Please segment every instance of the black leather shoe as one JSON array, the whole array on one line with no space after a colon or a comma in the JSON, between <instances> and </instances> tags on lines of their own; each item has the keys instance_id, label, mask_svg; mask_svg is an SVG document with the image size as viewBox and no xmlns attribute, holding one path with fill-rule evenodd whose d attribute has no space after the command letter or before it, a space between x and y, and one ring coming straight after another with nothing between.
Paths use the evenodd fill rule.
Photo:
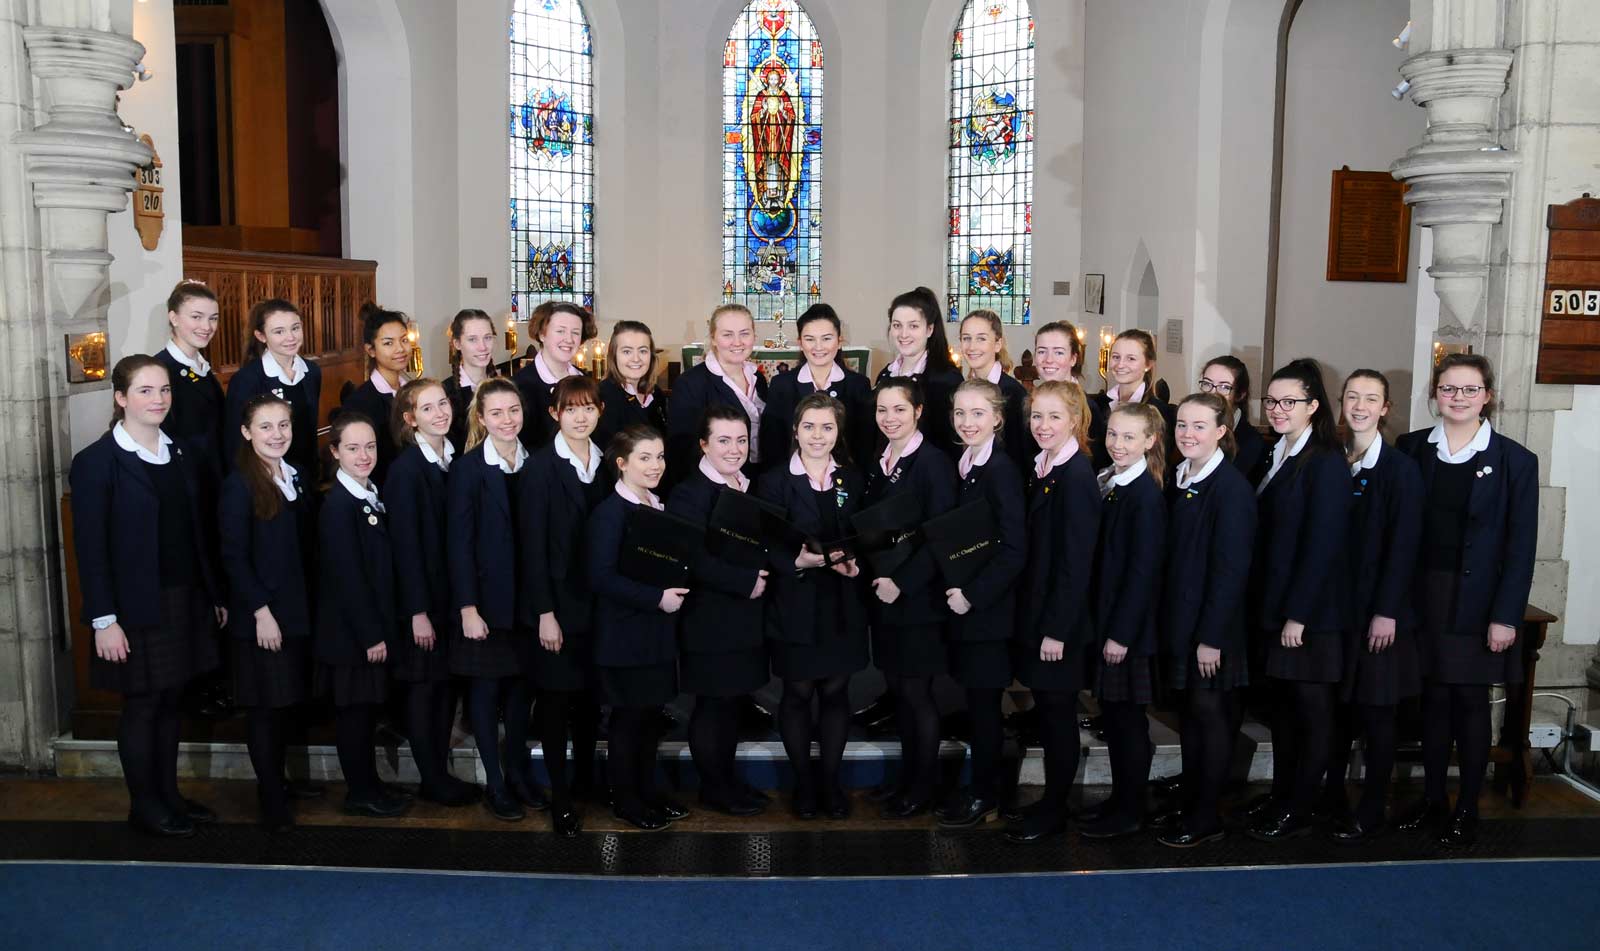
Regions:
<instances>
[{"instance_id":1,"label":"black leather shoe","mask_svg":"<svg viewBox=\"0 0 1600 951\"><path fill-rule=\"evenodd\" d=\"M1449 821L1449 814L1445 805L1441 803L1432 803L1425 800L1419 800L1400 812L1396 818L1395 827L1403 831L1429 831L1443 826Z\"/></svg>"},{"instance_id":2,"label":"black leather shoe","mask_svg":"<svg viewBox=\"0 0 1600 951\"><path fill-rule=\"evenodd\" d=\"M1005 830L1005 837L1011 841L1021 843L1031 843L1066 832L1067 818L1064 813L1053 810L1042 810Z\"/></svg>"},{"instance_id":3,"label":"black leather shoe","mask_svg":"<svg viewBox=\"0 0 1600 951\"><path fill-rule=\"evenodd\" d=\"M903 820L917 817L928 812L930 805L929 801L925 799L914 799L903 795L884 802L879 811L880 818L888 820Z\"/></svg>"},{"instance_id":4,"label":"black leather shoe","mask_svg":"<svg viewBox=\"0 0 1600 951\"><path fill-rule=\"evenodd\" d=\"M690 816L690 810L670 798L662 796L657 798L650 803L650 807L663 815L667 821L673 822Z\"/></svg>"},{"instance_id":5,"label":"black leather shoe","mask_svg":"<svg viewBox=\"0 0 1600 951\"><path fill-rule=\"evenodd\" d=\"M514 775L506 777L506 785L511 795L524 806L534 811L543 811L549 808L549 802L541 787L518 775Z\"/></svg>"},{"instance_id":6,"label":"black leather shoe","mask_svg":"<svg viewBox=\"0 0 1600 951\"><path fill-rule=\"evenodd\" d=\"M957 806L947 810L945 815L939 821L939 825L944 828L971 828L983 823L990 815L998 811L999 805L997 800L987 797L969 795Z\"/></svg>"},{"instance_id":7,"label":"black leather shoe","mask_svg":"<svg viewBox=\"0 0 1600 951\"><path fill-rule=\"evenodd\" d=\"M619 807L613 809L614 817L642 831L654 831L665 829L669 823L663 814L655 810L643 807L639 808Z\"/></svg>"},{"instance_id":8,"label":"black leather shoe","mask_svg":"<svg viewBox=\"0 0 1600 951\"><path fill-rule=\"evenodd\" d=\"M840 787L836 786L824 795L824 813L829 820L840 821L850 818L852 810L852 802L850 796Z\"/></svg>"},{"instance_id":9,"label":"black leather shoe","mask_svg":"<svg viewBox=\"0 0 1600 951\"><path fill-rule=\"evenodd\" d=\"M553 831L560 836L569 838L577 836L581 830L581 823L577 814L570 809L558 810L552 809L550 813Z\"/></svg>"},{"instance_id":10,"label":"black leather shoe","mask_svg":"<svg viewBox=\"0 0 1600 951\"><path fill-rule=\"evenodd\" d=\"M1046 799L1041 799L1030 803L1002 806L999 810L999 816L1008 822L1015 823L1021 822L1034 813L1045 807Z\"/></svg>"},{"instance_id":11,"label":"black leather shoe","mask_svg":"<svg viewBox=\"0 0 1600 951\"><path fill-rule=\"evenodd\" d=\"M1111 800L1109 798L1097 802L1085 807L1076 813L1077 820L1081 823L1095 823L1104 818L1109 813Z\"/></svg>"},{"instance_id":12,"label":"black leather shoe","mask_svg":"<svg viewBox=\"0 0 1600 951\"><path fill-rule=\"evenodd\" d=\"M496 818L502 821L511 822L520 821L525 818L526 814L522 806L508 790L503 788L497 791L492 789L485 792L484 802L485 808Z\"/></svg>"},{"instance_id":13,"label":"black leather shoe","mask_svg":"<svg viewBox=\"0 0 1600 951\"><path fill-rule=\"evenodd\" d=\"M397 784L385 782L380 782L380 787L385 796L391 799L401 800L408 803L414 800L415 796L408 788Z\"/></svg>"},{"instance_id":14,"label":"black leather shoe","mask_svg":"<svg viewBox=\"0 0 1600 951\"><path fill-rule=\"evenodd\" d=\"M1219 826L1213 829L1193 832L1188 831L1180 826L1157 836L1157 841L1162 845L1174 848L1191 848L1208 843L1222 840L1226 834L1223 828Z\"/></svg>"},{"instance_id":15,"label":"black leather shoe","mask_svg":"<svg viewBox=\"0 0 1600 951\"><path fill-rule=\"evenodd\" d=\"M816 792L812 789L802 790L796 789L791 800L791 810L796 819L809 820L817 818L818 814L818 805Z\"/></svg>"},{"instance_id":16,"label":"black leather shoe","mask_svg":"<svg viewBox=\"0 0 1600 951\"><path fill-rule=\"evenodd\" d=\"M1184 773L1179 773L1150 780L1149 785L1152 791L1158 796L1169 797L1175 796L1180 794L1184 784Z\"/></svg>"},{"instance_id":17,"label":"black leather shoe","mask_svg":"<svg viewBox=\"0 0 1600 951\"><path fill-rule=\"evenodd\" d=\"M164 838L183 838L192 837L196 832L196 825L184 815L169 814L156 821L147 820L130 813L128 817L129 824L136 830L146 835Z\"/></svg>"},{"instance_id":18,"label":"black leather shoe","mask_svg":"<svg viewBox=\"0 0 1600 951\"><path fill-rule=\"evenodd\" d=\"M324 798L326 794L326 786L319 783L291 778L286 778L284 782L285 793L291 799L304 801Z\"/></svg>"},{"instance_id":19,"label":"black leather shoe","mask_svg":"<svg viewBox=\"0 0 1600 951\"><path fill-rule=\"evenodd\" d=\"M1458 812L1450 818L1437 837L1439 844L1447 848L1457 849L1470 848L1475 844L1478 821L1477 815L1462 812Z\"/></svg>"},{"instance_id":20,"label":"black leather shoe","mask_svg":"<svg viewBox=\"0 0 1600 951\"><path fill-rule=\"evenodd\" d=\"M771 802L771 796L759 789L747 783L741 785L741 790L745 798L754 801L766 804Z\"/></svg>"},{"instance_id":21,"label":"black leather shoe","mask_svg":"<svg viewBox=\"0 0 1600 951\"><path fill-rule=\"evenodd\" d=\"M711 811L734 817L748 817L761 814L764 810L764 805L742 797L731 799L701 793L698 798L698 802L702 807Z\"/></svg>"},{"instance_id":22,"label":"black leather shoe","mask_svg":"<svg viewBox=\"0 0 1600 951\"><path fill-rule=\"evenodd\" d=\"M1309 816L1298 816L1288 811L1278 815L1267 817L1247 829L1247 834L1258 841L1273 842L1295 838L1310 834L1314 828L1313 823Z\"/></svg>"},{"instance_id":23,"label":"black leather shoe","mask_svg":"<svg viewBox=\"0 0 1600 951\"><path fill-rule=\"evenodd\" d=\"M886 782L868 790L864 795L865 800L871 803L878 804L886 803L903 797L905 793L904 787L896 783Z\"/></svg>"},{"instance_id":24,"label":"black leather shoe","mask_svg":"<svg viewBox=\"0 0 1600 951\"><path fill-rule=\"evenodd\" d=\"M1173 831L1181 831L1184 817L1181 810L1174 810L1159 814L1149 825L1159 833L1165 833Z\"/></svg>"},{"instance_id":25,"label":"black leather shoe","mask_svg":"<svg viewBox=\"0 0 1600 951\"><path fill-rule=\"evenodd\" d=\"M216 822L218 817L215 812L203 804L187 798L182 798L179 804L181 808L172 810L176 812L180 812L194 824L207 824Z\"/></svg>"},{"instance_id":26,"label":"black leather shoe","mask_svg":"<svg viewBox=\"0 0 1600 951\"><path fill-rule=\"evenodd\" d=\"M1385 829L1382 822L1369 826L1365 824L1356 816L1350 815L1340 822L1330 835L1334 842L1341 845L1355 846L1363 844L1378 836Z\"/></svg>"},{"instance_id":27,"label":"black leather shoe","mask_svg":"<svg viewBox=\"0 0 1600 951\"><path fill-rule=\"evenodd\" d=\"M1081 825L1078 832L1082 838L1090 840L1110 840L1134 836L1144 831L1144 824L1137 819L1132 819L1112 814L1107 814L1093 822Z\"/></svg>"},{"instance_id":28,"label":"black leather shoe","mask_svg":"<svg viewBox=\"0 0 1600 951\"><path fill-rule=\"evenodd\" d=\"M1243 808L1244 821L1247 826L1251 826L1268 818L1272 818L1284 811L1283 807L1269 794L1263 794L1252 799Z\"/></svg>"},{"instance_id":29,"label":"black leather shoe","mask_svg":"<svg viewBox=\"0 0 1600 951\"><path fill-rule=\"evenodd\" d=\"M341 811L346 815L376 818L395 818L405 813L409 807L410 802L383 796L370 800L358 800L346 798Z\"/></svg>"}]
</instances>

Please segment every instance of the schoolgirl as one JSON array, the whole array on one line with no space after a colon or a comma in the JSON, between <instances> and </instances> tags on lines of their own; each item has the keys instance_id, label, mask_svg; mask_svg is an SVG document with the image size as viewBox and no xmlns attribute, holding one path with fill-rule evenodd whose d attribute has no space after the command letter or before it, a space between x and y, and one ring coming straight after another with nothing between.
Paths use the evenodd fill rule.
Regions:
<instances>
[{"instance_id":1,"label":"schoolgirl","mask_svg":"<svg viewBox=\"0 0 1600 951\"><path fill-rule=\"evenodd\" d=\"M1026 558L1025 498L1022 480L1003 443L1008 400L1000 387L986 380L970 379L959 385L953 396L952 427L966 448L958 463L958 506L987 500L997 534L997 552L964 587L943 583L945 602L951 616L947 629L950 674L964 688L971 725L971 783L966 789L957 790L937 812L941 825L954 828L976 825L999 808L1003 742L1002 693L1012 683L1011 642L1015 635L1016 589Z\"/></svg>"},{"instance_id":2,"label":"schoolgirl","mask_svg":"<svg viewBox=\"0 0 1600 951\"><path fill-rule=\"evenodd\" d=\"M388 470L402 447L398 431L391 427L397 390L407 381L405 374L411 355L406 316L369 302L361 310L362 333L369 377L344 399L340 410L360 412L378 428L378 459L371 478L381 486L385 484Z\"/></svg>"},{"instance_id":3,"label":"schoolgirl","mask_svg":"<svg viewBox=\"0 0 1600 951\"><path fill-rule=\"evenodd\" d=\"M594 381L579 375L560 380L552 390L550 412L558 426L555 438L532 455L520 484L519 539L524 548L518 605L522 626L538 634L538 648L532 651L528 677L537 693L536 712L545 765L550 778L552 827L559 835L572 836L581 831L573 794L592 795L598 716L592 638L594 600L583 557L584 528L591 512L609 490L601 477L603 453L590 437L602 413ZM569 737L573 746L570 770L567 755Z\"/></svg>"},{"instance_id":4,"label":"schoolgirl","mask_svg":"<svg viewBox=\"0 0 1600 951\"><path fill-rule=\"evenodd\" d=\"M523 426L523 398L511 381L495 377L475 387L466 452L452 462L448 484L446 524L451 596L459 617L449 649L450 672L469 679L466 709L487 781L485 807L498 819L515 822L525 817L524 807L541 810L549 805L533 778L527 738L530 701L525 675L536 649L533 633L518 621L519 569L525 554L517 536L528 455L519 438ZM501 752L500 723L505 727L504 756Z\"/></svg>"},{"instance_id":5,"label":"schoolgirl","mask_svg":"<svg viewBox=\"0 0 1600 951\"><path fill-rule=\"evenodd\" d=\"M458 614L452 609L446 542L447 476L456 453L448 438L453 422L453 407L442 384L429 378L404 383L394 398L392 429L402 446L384 485L398 586L399 630L392 643L388 664L395 679L405 685L405 719L412 752L421 780L420 797L447 806L460 806L481 801L477 786L455 778L449 768L454 708L450 677L449 648Z\"/></svg>"},{"instance_id":6,"label":"schoolgirl","mask_svg":"<svg viewBox=\"0 0 1600 951\"><path fill-rule=\"evenodd\" d=\"M852 458L863 460L869 458L876 433L872 424L873 406L872 385L866 377L845 367L839 355L844 341L841 320L832 306L821 303L810 306L796 321L799 347L804 356L804 363L779 375L770 384L764 418L762 458L775 462L786 458L795 407L800 399L812 392L826 392L845 405L849 429L845 436Z\"/></svg>"},{"instance_id":7,"label":"schoolgirl","mask_svg":"<svg viewBox=\"0 0 1600 951\"><path fill-rule=\"evenodd\" d=\"M1382 829L1386 796L1395 755L1397 703L1421 692L1411 594L1425 507L1420 473L1412 459L1384 443L1380 427L1391 406L1388 379L1377 370L1361 369L1351 374L1343 383L1342 400L1346 461L1350 466L1352 503L1347 555L1349 588L1344 596L1353 609L1345 641L1345 669L1339 698L1346 707L1337 713L1326 791L1339 823L1333 834L1335 842L1357 844ZM1358 728L1364 739L1364 784L1358 808L1350 814L1344 788L1352 737Z\"/></svg>"},{"instance_id":8,"label":"schoolgirl","mask_svg":"<svg viewBox=\"0 0 1600 951\"><path fill-rule=\"evenodd\" d=\"M224 391L203 352L214 337L219 323L219 306L214 294L202 282L185 280L175 286L166 303L170 338L164 349L154 355L167 369L173 385L171 407L162 429L179 443L186 445L201 463L214 484L220 482L225 468L222 461L223 442Z\"/></svg>"},{"instance_id":9,"label":"schoolgirl","mask_svg":"<svg viewBox=\"0 0 1600 951\"><path fill-rule=\"evenodd\" d=\"M314 649L323 693L330 693L335 707L336 748L347 786L344 813L388 819L407 811L411 797L380 781L376 766L374 738L378 710L386 700L388 648L400 629L396 615L395 565L387 511L370 476L377 460L377 436L373 424L357 412L340 413L330 429L329 448L336 471L319 513L319 586Z\"/></svg>"},{"instance_id":10,"label":"schoolgirl","mask_svg":"<svg viewBox=\"0 0 1600 951\"><path fill-rule=\"evenodd\" d=\"M1168 521L1160 603L1160 646L1165 683L1180 696L1180 739L1184 780L1180 808L1157 820L1160 844L1185 849L1218 840L1225 834L1217 806L1227 777L1237 730L1238 688L1249 682L1245 597L1256 524L1256 500L1249 482L1227 459L1235 447L1229 427L1234 418L1232 404L1218 393L1196 393L1183 398L1176 411L1176 445L1181 456L1168 497Z\"/></svg>"},{"instance_id":11,"label":"schoolgirl","mask_svg":"<svg viewBox=\"0 0 1600 951\"><path fill-rule=\"evenodd\" d=\"M701 780L700 803L715 811L739 817L764 812L767 799L738 777L736 770L740 700L767 683L769 674L763 626L764 600L771 569L753 569L735 565L704 550L694 564L690 591L681 612L680 667L683 691L695 695L695 706L688 723L688 743ZM722 492L750 492L751 484L741 472L749 452L749 421L742 411L720 403L707 406L700 430L701 460L695 471L674 488L665 509L695 523L707 525Z\"/></svg>"},{"instance_id":12,"label":"schoolgirl","mask_svg":"<svg viewBox=\"0 0 1600 951\"><path fill-rule=\"evenodd\" d=\"M200 510L197 462L160 429L171 406L171 383L166 368L152 356L134 355L119 360L111 372L114 406L110 431L75 456L70 469L75 553L85 621L94 628L94 656L90 661L90 685L124 695L118 726L118 752L130 798L129 823L141 831L158 836L192 836L195 823L215 820L214 812L180 794L177 782L180 692L186 683L219 663L212 625L227 622L204 526L209 518Z\"/></svg>"},{"instance_id":13,"label":"schoolgirl","mask_svg":"<svg viewBox=\"0 0 1600 951\"><path fill-rule=\"evenodd\" d=\"M1269 421L1279 438L1273 449L1270 466L1257 489L1259 529L1255 547L1257 649L1264 658L1263 670L1277 693L1271 727L1273 746L1273 786L1271 794L1251 805L1249 835L1268 842L1308 834L1331 748L1334 705L1343 670L1343 631L1346 624L1344 555L1351 497L1349 477L1318 363L1299 358L1272 374L1263 403Z\"/></svg>"},{"instance_id":14,"label":"schoolgirl","mask_svg":"<svg viewBox=\"0 0 1600 951\"><path fill-rule=\"evenodd\" d=\"M657 711L678 693L676 619L690 588L658 588L627 578L618 569L630 510L640 506L664 508L654 492L666 469L664 440L652 429L631 426L615 436L605 451L605 464L614 470L615 488L592 510L586 554L588 574L596 595L594 631L595 658L602 697L612 708L609 724L607 766L612 789L614 816L639 829L652 832L688 815L690 811L661 792L655 782L660 737Z\"/></svg>"},{"instance_id":15,"label":"schoolgirl","mask_svg":"<svg viewBox=\"0 0 1600 951\"><path fill-rule=\"evenodd\" d=\"M594 318L587 309L569 302L548 302L537 307L529 319L529 335L537 343L538 351L531 360L514 375L513 379L524 400L524 425L520 439L530 452L549 444L556 431L556 426L549 412L553 387L563 378L582 374L573 364L580 348L597 334Z\"/></svg>"},{"instance_id":16,"label":"schoolgirl","mask_svg":"<svg viewBox=\"0 0 1600 951\"><path fill-rule=\"evenodd\" d=\"M791 807L797 817L810 820L820 812L834 819L848 818L851 802L838 781L849 725L848 681L853 673L866 667L868 649L865 608L857 581L860 569L853 558L841 559L839 553L785 547L773 550L766 628L771 641L772 671L784 681L779 718L780 735L796 778ZM783 509L794 528L823 544L850 535L851 516L860 508L864 489L862 476L851 466L843 436L848 422L842 403L823 392L814 392L797 403L792 448L788 464L771 468L757 480L757 495ZM811 743L815 737L821 750L816 775L812 772ZM813 697L819 709L813 722Z\"/></svg>"},{"instance_id":17,"label":"schoolgirl","mask_svg":"<svg viewBox=\"0 0 1600 951\"><path fill-rule=\"evenodd\" d=\"M1035 332L1034 345L1034 365L1039 375L1039 382L1059 381L1077 383L1080 387L1084 384L1082 379L1084 351L1078 328L1066 321L1054 321L1043 325Z\"/></svg>"},{"instance_id":18,"label":"schoolgirl","mask_svg":"<svg viewBox=\"0 0 1600 951\"><path fill-rule=\"evenodd\" d=\"M648 326L638 321L622 320L615 325L606 352L606 378L600 382L599 400L603 407L600 421L593 437L597 445L606 446L616 433L631 426L644 425L666 433L667 398L656 386L657 360L653 336Z\"/></svg>"},{"instance_id":19,"label":"schoolgirl","mask_svg":"<svg viewBox=\"0 0 1600 951\"><path fill-rule=\"evenodd\" d=\"M708 324L710 343L704 361L683 373L674 385L668 412L667 442L669 457L668 483L674 485L696 468L698 457L696 442L700 421L707 406L717 402L742 410L751 424L751 453L744 472L750 478L769 464L779 465L783 460L766 460L761 454L763 439L761 428L768 397L768 383L752 359L756 343L753 318L749 310L739 304L722 304L714 310Z\"/></svg>"},{"instance_id":20,"label":"schoolgirl","mask_svg":"<svg viewBox=\"0 0 1600 951\"><path fill-rule=\"evenodd\" d=\"M449 328L450 340L451 373L443 383L452 411L449 439L456 453L464 452L469 422L471 402L475 388L485 380L498 374L493 361L496 333L495 323L487 312L474 308L463 308L453 317Z\"/></svg>"},{"instance_id":21,"label":"schoolgirl","mask_svg":"<svg viewBox=\"0 0 1600 951\"><path fill-rule=\"evenodd\" d=\"M1166 529L1166 505L1162 492L1166 471L1164 422L1158 411L1146 403L1119 403L1107 421L1107 450L1113 464L1097 476L1103 501L1094 566L1094 614L1099 645L1095 691L1103 719L1112 774L1112 794L1079 831L1087 839L1109 839L1135 834L1143 829L1147 781L1153 753L1146 711L1154 696L1154 656L1156 652L1156 628Z\"/></svg>"},{"instance_id":22,"label":"schoolgirl","mask_svg":"<svg viewBox=\"0 0 1600 951\"><path fill-rule=\"evenodd\" d=\"M1217 394L1229 402L1233 409L1229 424L1229 431L1233 436L1237 451L1232 458L1232 464L1242 472L1254 487L1259 481L1267 469L1267 446L1260 433L1250 421L1251 383L1248 369L1242 361L1230 354L1211 359L1203 368L1197 386L1199 392Z\"/></svg>"},{"instance_id":23,"label":"schoolgirl","mask_svg":"<svg viewBox=\"0 0 1600 951\"><path fill-rule=\"evenodd\" d=\"M920 286L893 298L888 309L888 339L897 356L878 374L875 382L880 384L891 377L910 377L922 387L925 405L920 424L923 432L933 446L951 457L952 461L960 455L961 447L949 425L952 394L961 381L961 374L953 362L945 330L941 306L933 290Z\"/></svg>"},{"instance_id":24,"label":"schoolgirl","mask_svg":"<svg viewBox=\"0 0 1600 951\"><path fill-rule=\"evenodd\" d=\"M285 460L310 481L318 481L318 436L321 371L317 364L300 356L304 333L301 315L292 303L277 298L260 301L251 310L249 318L251 337L243 361L227 386L223 425L223 463L229 468L238 457L244 406L253 398L268 391L290 404L293 439Z\"/></svg>"},{"instance_id":25,"label":"schoolgirl","mask_svg":"<svg viewBox=\"0 0 1600 951\"><path fill-rule=\"evenodd\" d=\"M292 441L291 409L287 403L268 392L254 398L245 406L241 457L222 486L218 513L222 560L230 590L233 692L236 704L248 710L247 746L257 777L261 823L270 830L283 831L292 826L284 775L289 710L308 699L312 627L308 582L315 555L311 496L302 476L283 459Z\"/></svg>"},{"instance_id":26,"label":"schoolgirl","mask_svg":"<svg viewBox=\"0 0 1600 951\"><path fill-rule=\"evenodd\" d=\"M1010 373L1013 363L1007 352L1003 326L997 313L982 309L970 312L960 325L960 345L966 364L966 378L970 380L984 380L999 387L1005 400L1004 409L1005 419L1001 442L1004 451L1012 458L1020 472L1032 454L1024 408L1028 392Z\"/></svg>"},{"instance_id":27,"label":"schoolgirl","mask_svg":"<svg viewBox=\"0 0 1600 951\"><path fill-rule=\"evenodd\" d=\"M1069 815L1069 793L1077 771L1080 744L1076 710L1078 693L1084 682L1082 655L1092 633L1090 553L1096 544L1102 499L1086 446L1090 421L1089 405L1079 385L1050 380L1035 387L1030 404L1030 433L1041 449L1033 464L1027 500L1027 555L1020 587L1015 649L1018 678L1032 690L1040 715L1046 782L1043 797L1029 806L1008 808L1002 813L1010 822L1005 835L1014 842L1032 842L1063 831Z\"/></svg>"},{"instance_id":28,"label":"schoolgirl","mask_svg":"<svg viewBox=\"0 0 1600 951\"><path fill-rule=\"evenodd\" d=\"M1114 339L1108 358L1107 372L1109 377L1106 389L1090 398L1097 406L1090 434L1097 471L1111 464L1104 443L1105 427L1110 411L1122 402L1141 402L1154 406L1161 415L1169 433L1165 447L1168 459L1176 455L1170 436L1174 421L1174 408L1156 393L1156 352L1154 339L1146 330L1130 329L1122 332Z\"/></svg>"},{"instance_id":29,"label":"schoolgirl","mask_svg":"<svg viewBox=\"0 0 1600 951\"><path fill-rule=\"evenodd\" d=\"M1523 651L1515 644L1532 581L1538 509L1537 456L1493 429L1490 421L1497 404L1493 366L1481 355L1449 354L1435 366L1430 388L1440 419L1432 428L1412 432L1399 441L1398 448L1418 462L1427 501L1413 597L1420 613L1417 643L1423 682L1424 799L1402 817L1401 829L1429 829L1448 847L1467 847L1475 842L1480 792L1487 763L1490 739L1489 684L1523 682ZM1449 809L1445 783L1453 744L1461 776L1454 809Z\"/></svg>"}]
</instances>

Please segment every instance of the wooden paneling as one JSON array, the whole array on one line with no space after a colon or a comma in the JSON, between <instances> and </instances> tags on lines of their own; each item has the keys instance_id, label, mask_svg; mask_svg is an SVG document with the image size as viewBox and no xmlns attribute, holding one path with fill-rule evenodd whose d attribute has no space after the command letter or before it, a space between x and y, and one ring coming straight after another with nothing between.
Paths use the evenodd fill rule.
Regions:
<instances>
[{"instance_id":1,"label":"wooden paneling","mask_svg":"<svg viewBox=\"0 0 1600 951\"><path fill-rule=\"evenodd\" d=\"M1600 384L1600 201L1587 194L1563 205L1550 205L1547 212L1548 252L1541 306L1542 314L1536 382L1555 384Z\"/></svg>"},{"instance_id":2,"label":"wooden paneling","mask_svg":"<svg viewBox=\"0 0 1600 951\"><path fill-rule=\"evenodd\" d=\"M201 247L224 248L245 251L298 254L320 254L322 250L322 237L317 230L301 228L234 225L207 226L185 225L184 241Z\"/></svg>"},{"instance_id":3,"label":"wooden paneling","mask_svg":"<svg viewBox=\"0 0 1600 951\"><path fill-rule=\"evenodd\" d=\"M1406 282L1408 275L1410 220L1410 208L1403 202L1406 185L1394 179L1390 173L1352 171L1347 166L1333 172L1329 222L1327 281Z\"/></svg>"}]
</instances>

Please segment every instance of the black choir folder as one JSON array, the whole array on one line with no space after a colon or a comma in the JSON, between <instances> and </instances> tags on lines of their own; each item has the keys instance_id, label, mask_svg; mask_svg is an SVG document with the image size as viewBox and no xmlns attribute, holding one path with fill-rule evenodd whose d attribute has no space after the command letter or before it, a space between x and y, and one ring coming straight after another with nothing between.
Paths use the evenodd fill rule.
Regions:
<instances>
[{"instance_id":1,"label":"black choir folder","mask_svg":"<svg viewBox=\"0 0 1600 951\"><path fill-rule=\"evenodd\" d=\"M712 555L741 568L754 569L769 568L769 555L775 549L800 547L804 542L803 536L787 522L781 509L750 494L731 489L723 489L718 495L711 514L705 540L707 549Z\"/></svg>"},{"instance_id":2,"label":"black choir folder","mask_svg":"<svg viewBox=\"0 0 1600 951\"><path fill-rule=\"evenodd\" d=\"M635 582L661 588L689 588L691 566L704 542L704 528L690 521L646 506L635 506L628 513L625 534L618 562L618 572Z\"/></svg>"},{"instance_id":3,"label":"black choir folder","mask_svg":"<svg viewBox=\"0 0 1600 951\"><path fill-rule=\"evenodd\" d=\"M947 585L956 588L964 588L997 553L999 542L992 511L987 499L981 499L925 522L923 532Z\"/></svg>"},{"instance_id":4,"label":"black choir folder","mask_svg":"<svg viewBox=\"0 0 1600 951\"><path fill-rule=\"evenodd\" d=\"M852 515L851 521L858 534L858 549L865 557L874 577L887 577L904 565L916 552L919 543L918 524L921 519L921 501L915 493L903 492Z\"/></svg>"}]
</instances>

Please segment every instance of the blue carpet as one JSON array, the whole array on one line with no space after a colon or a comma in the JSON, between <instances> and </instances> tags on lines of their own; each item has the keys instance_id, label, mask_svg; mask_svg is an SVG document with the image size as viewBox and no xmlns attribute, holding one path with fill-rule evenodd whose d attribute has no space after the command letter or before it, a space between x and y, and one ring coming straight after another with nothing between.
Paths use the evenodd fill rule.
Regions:
<instances>
[{"instance_id":1,"label":"blue carpet","mask_svg":"<svg viewBox=\"0 0 1600 951\"><path fill-rule=\"evenodd\" d=\"M917 948L923 951L980 947L1002 951L1035 949L1370 949L1594 948L1593 890L1600 860L1530 860L977 878L729 881L527 877L284 869L24 863L0 864L0 948L116 948L347 949L431 948L692 949L747 948L762 951Z\"/></svg>"}]
</instances>

